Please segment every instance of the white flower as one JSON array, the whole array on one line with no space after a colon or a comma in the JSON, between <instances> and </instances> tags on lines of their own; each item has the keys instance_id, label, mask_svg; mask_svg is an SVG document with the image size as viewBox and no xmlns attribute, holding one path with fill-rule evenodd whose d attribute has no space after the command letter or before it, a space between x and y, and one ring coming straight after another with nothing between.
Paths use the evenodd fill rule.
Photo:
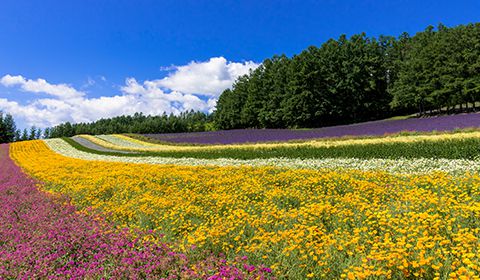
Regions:
<instances>
[{"instance_id":1,"label":"white flower","mask_svg":"<svg viewBox=\"0 0 480 280\"><path fill-rule=\"evenodd\" d=\"M78 159L87 160L107 161L133 163L152 164L178 165L187 166L200 166L204 165L221 166L273 166L285 168L306 169L351 169L367 171L372 170L384 171L392 173L411 174L418 174L438 171L453 174L462 174L466 172L476 173L480 171L480 160L446 159L430 159L426 158L412 159L374 159L340 158L306 159L288 158L274 158L245 160L226 158L216 159L182 158L160 157L151 156L141 157L101 155L85 152L76 149L62 139L46 139L45 142L52 150L64 156Z\"/></svg>"}]
</instances>

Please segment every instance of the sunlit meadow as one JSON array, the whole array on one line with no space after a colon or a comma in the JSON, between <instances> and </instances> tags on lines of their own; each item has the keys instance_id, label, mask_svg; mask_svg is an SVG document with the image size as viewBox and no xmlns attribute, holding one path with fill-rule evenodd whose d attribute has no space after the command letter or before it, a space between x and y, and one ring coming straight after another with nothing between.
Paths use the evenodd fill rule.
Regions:
<instances>
[{"instance_id":1,"label":"sunlit meadow","mask_svg":"<svg viewBox=\"0 0 480 280\"><path fill-rule=\"evenodd\" d=\"M42 188L53 194L67 194L83 213L107 213L110 221L118 226L161 232L177 251L184 252L192 249L226 255L226 259L232 260L239 256L244 256L255 265L263 264L271 269L278 278L292 279L313 278L337 278L360 279L380 278L403 279L414 278L437 279L477 279L480 272L480 176L476 173L466 173L461 176L438 172L419 174L395 174L378 171L369 171L324 169L320 170L241 166L237 167L161 165L82 160L65 157L53 152L41 141L18 142L11 146L11 156L28 173L46 183Z\"/></svg>"}]
</instances>

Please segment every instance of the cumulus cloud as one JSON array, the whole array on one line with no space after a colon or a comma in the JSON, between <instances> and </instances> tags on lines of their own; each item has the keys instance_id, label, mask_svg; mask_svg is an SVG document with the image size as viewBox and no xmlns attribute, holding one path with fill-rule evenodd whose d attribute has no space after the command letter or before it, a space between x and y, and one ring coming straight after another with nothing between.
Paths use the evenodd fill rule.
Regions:
<instances>
[{"instance_id":1,"label":"cumulus cloud","mask_svg":"<svg viewBox=\"0 0 480 280\"><path fill-rule=\"evenodd\" d=\"M168 101L170 105L169 111L173 111L175 113L188 110L194 110L207 111L211 109L210 106L212 104L209 100L205 101L199 98L197 95L180 92L175 90L168 92L166 92L154 82L148 80L140 84L133 78L126 78L125 86L121 87L122 92L127 95L134 96L139 99L145 99L153 102L164 101Z\"/></svg>"},{"instance_id":2,"label":"cumulus cloud","mask_svg":"<svg viewBox=\"0 0 480 280\"><path fill-rule=\"evenodd\" d=\"M251 69L259 66L251 61L241 63L228 61L222 57L216 57L204 62L192 62L183 66L172 66L165 78L140 82L131 77L125 79L125 84L120 87L120 92L114 96L88 97L86 93L67 84L52 84L43 79L30 80L20 75L15 76L5 75L0 80L0 84L6 87L19 87L21 91L28 93L43 93L51 96L47 98L38 98L31 102L24 104L0 97L0 110L6 111L18 118L24 119L26 124L41 127L53 126L63 122L90 122L103 118L124 115L130 115L138 112L155 115L166 113L178 114L183 111L194 110L213 112L218 97L223 90L230 87L238 76L246 74Z\"/></svg>"},{"instance_id":3,"label":"cumulus cloud","mask_svg":"<svg viewBox=\"0 0 480 280\"><path fill-rule=\"evenodd\" d=\"M168 67L175 70L166 77L158 80L152 81L156 86L189 94L194 94L208 96L218 97L222 91L231 86L237 77L247 74L250 69L255 69L259 65L251 61L241 63L228 61L223 57L215 57L205 62L190 62L188 65Z\"/></svg>"},{"instance_id":4,"label":"cumulus cloud","mask_svg":"<svg viewBox=\"0 0 480 280\"><path fill-rule=\"evenodd\" d=\"M0 79L0 83L7 87L20 86L23 90L27 92L40 93L45 93L50 95L55 96L60 99L82 98L85 94L84 92L78 91L72 87L66 84L49 84L46 80L42 79L32 80L27 79L20 75L14 76L9 75L5 75Z\"/></svg>"}]
</instances>

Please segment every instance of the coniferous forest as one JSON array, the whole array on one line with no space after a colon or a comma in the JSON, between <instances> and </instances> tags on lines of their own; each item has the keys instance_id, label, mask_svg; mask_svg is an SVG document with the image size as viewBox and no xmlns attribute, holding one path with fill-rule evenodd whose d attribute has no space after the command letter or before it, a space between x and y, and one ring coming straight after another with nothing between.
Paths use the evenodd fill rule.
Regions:
<instances>
[{"instance_id":1,"label":"coniferous forest","mask_svg":"<svg viewBox=\"0 0 480 280\"><path fill-rule=\"evenodd\" d=\"M137 113L132 116L121 116L110 118L101 119L95 122L89 123L78 123L72 124L68 122L45 130L45 138L69 137L80 134L104 134L127 133L156 133L163 132L167 133L182 132L196 132L209 130L213 130L212 116L202 112L196 112L190 111L188 112L183 112L178 115L171 114L169 115L164 114L159 116L146 116L141 113Z\"/></svg>"},{"instance_id":2,"label":"coniferous forest","mask_svg":"<svg viewBox=\"0 0 480 280\"><path fill-rule=\"evenodd\" d=\"M23 129L22 131L16 128L16 125L13 116L10 114L5 114L0 110L0 143L6 143L18 141L30 140L39 139L44 136L42 130L33 126L29 129Z\"/></svg>"},{"instance_id":3,"label":"coniferous forest","mask_svg":"<svg viewBox=\"0 0 480 280\"><path fill-rule=\"evenodd\" d=\"M309 128L354 123L416 113L420 116L434 114L476 111L480 97L480 23L450 27L441 24L436 28L430 26L413 36L404 33L397 37L390 36L368 37L364 33L351 36L342 35L337 39L331 39L318 47L312 46L292 57L277 55L265 60L258 68L238 78L231 89L226 89L220 96L213 114L189 111L176 115L146 116L140 113L134 115L102 119L91 123L64 123L44 130L43 137L49 138L88 134L193 132L221 129L258 128ZM39 138L43 134L35 128L21 132L16 130L12 117L8 115L2 121L2 129L6 130L1 142Z\"/></svg>"},{"instance_id":4,"label":"coniferous forest","mask_svg":"<svg viewBox=\"0 0 480 280\"><path fill-rule=\"evenodd\" d=\"M398 38L390 36L368 37L364 34L353 35L349 38L343 34L338 40L330 39L319 47L312 46L292 58L282 55L266 59L261 66L249 74L238 79L231 89L225 90L218 101L214 119L218 129L251 128L317 127L358 122L383 118L398 114L418 113L422 115L429 113L452 113L456 105L457 110L476 110L474 101L480 101L480 24L476 23L449 28L440 24L437 29L431 26L413 36L403 32Z\"/></svg>"}]
</instances>

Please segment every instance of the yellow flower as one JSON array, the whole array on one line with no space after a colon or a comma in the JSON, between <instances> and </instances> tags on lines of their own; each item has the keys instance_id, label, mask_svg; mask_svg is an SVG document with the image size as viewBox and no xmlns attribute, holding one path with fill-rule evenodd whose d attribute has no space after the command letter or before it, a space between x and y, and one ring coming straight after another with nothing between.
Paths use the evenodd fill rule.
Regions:
<instances>
[{"instance_id":1,"label":"yellow flower","mask_svg":"<svg viewBox=\"0 0 480 280\"><path fill-rule=\"evenodd\" d=\"M121 227L152 229L165 233L165 239L180 250L187 250L193 245L211 251L224 252L230 261L240 254L271 267L277 274L290 278L302 275L329 279L338 278L338 271L343 271L342 279L384 279L401 275L406 278L419 277L430 278L430 267L437 273L443 273L440 265L450 259L450 275L434 275L441 278L476 275L479 271L479 229L474 218L478 216L480 206L474 198L480 197L480 177L477 173L457 176L440 173L398 175L375 171L333 170L298 170L269 167L228 167L157 165L77 160L53 153L42 141L27 141L10 144L10 155L25 171L45 183L38 186L52 195L65 194L78 209L87 215L98 213L110 213L108 218Z\"/></svg>"}]
</instances>

